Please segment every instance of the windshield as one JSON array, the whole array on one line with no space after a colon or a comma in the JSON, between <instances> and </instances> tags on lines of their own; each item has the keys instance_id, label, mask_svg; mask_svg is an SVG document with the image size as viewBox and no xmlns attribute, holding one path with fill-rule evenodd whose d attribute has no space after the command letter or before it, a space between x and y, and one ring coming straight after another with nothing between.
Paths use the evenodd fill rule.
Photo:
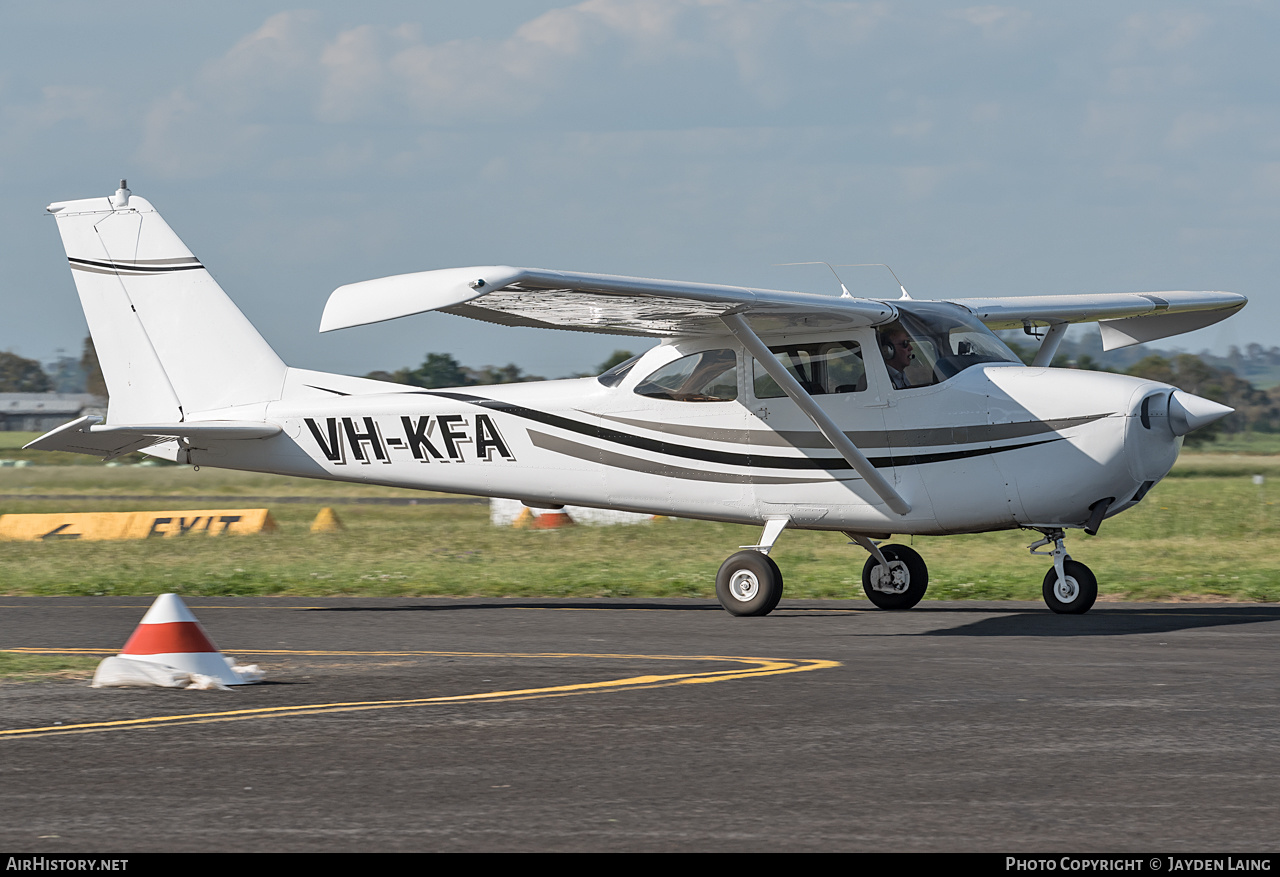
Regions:
<instances>
[{"instance_id":1,"label":"windshield","mask_svg":"<svg viewBox=\"0 0 1280 877\"><path fill-rule=\"evenodd\" d=\"M877 340L894 388L905 389L941 383L971 366L986 363L1022 363L1016 355L975 317L957 306L939 302L896 303L900 319L877 330Z\"/></svg>"}]
</instances>

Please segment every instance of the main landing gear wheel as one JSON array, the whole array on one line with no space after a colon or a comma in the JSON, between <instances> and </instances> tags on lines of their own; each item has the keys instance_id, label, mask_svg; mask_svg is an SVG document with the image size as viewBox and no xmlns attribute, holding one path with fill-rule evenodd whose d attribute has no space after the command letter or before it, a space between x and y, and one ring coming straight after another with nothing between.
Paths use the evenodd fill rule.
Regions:
<instances>
[{"instance_id":1,"label":"main landing gear wheel","mask_svg":"<svg viewBox=\"0 0 1280 877\"><path fill-rule=\"evenodd\" d=\"M748 550L731 555L720 567L716 581L717 596L722 606L730 613L737 616L763 616L769 614L779 602L783 589L782 574L774 561L760 551Z\"/></svg>"},{"instance_id":2,"label":"main landing gear wheel","mask_svg":"<svg viewBox=\"0 0 1280 877\"><path fill-rule=\"evenodd\" d=\"M1091 570L1084 564L1067 558L1063 564L1065 578L1060 582L1056 569L1051 567L1044 579L1042 593L1045 602L1053 612L1061 614L1084 614L1091 608L1097 597L1097 580Z\"/></svg>"},{"instance_id":3,"label":"main landing gear wheel","mask_svg":"<svg viewBox=\"0 0 1280 877\"><path fill-rule=\"evenodd\" d=\"M880 552L889 562L888 568L881 564L874 555L868 558L862 573L863 588L869 600L880 609L891 610L907 610L916 605L924 596L928 583L927 567L920 555L911 548L903 545L880 546Z\"/></svg>"}]
</instances>

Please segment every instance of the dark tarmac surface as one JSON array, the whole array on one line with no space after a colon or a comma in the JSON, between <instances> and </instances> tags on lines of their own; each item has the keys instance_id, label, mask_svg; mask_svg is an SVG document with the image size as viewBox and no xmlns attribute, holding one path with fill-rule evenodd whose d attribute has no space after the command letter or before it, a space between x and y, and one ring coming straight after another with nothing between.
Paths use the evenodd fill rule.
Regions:
<instances>
[{"instance_id":1,"label":"dark tarmac surface","mask_svg":"<svg viewBox=\"0 0 1280 877\"><path fill-rule=\"evenodd\" d=\"M767 619L736 619L708 601L291 598L196 598L187 602L224 652L265 668L268 683L225 692L89 689L84 682L0 683L0 849L8 852L680 850L739 851L1276 852L1280 840L1280 606L1248 604L1100 604L1086 617L1054 616L1038 603L927 602L907 613L876 612L865 602L786 601ZM150 603L146 598L8 598L0 598L0 649L118 650Z\"/></svg>"}]
</instances>

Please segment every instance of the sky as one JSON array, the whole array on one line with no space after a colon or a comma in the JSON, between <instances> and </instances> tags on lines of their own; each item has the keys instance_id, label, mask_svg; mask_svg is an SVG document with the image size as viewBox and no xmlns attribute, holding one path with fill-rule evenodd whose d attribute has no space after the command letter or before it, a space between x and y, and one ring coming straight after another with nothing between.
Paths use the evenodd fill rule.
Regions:
<instances>
[{"instance_id":1,"label":"sky","mask_svg":"<svg viewBox=\"0 0 1280 877\"><path fill-rule=\"evenodd\" d=\"M78 355L86 329L53 220L42 211L52 201L110 194L121 179L154 205L289 365L355 374L419 364L427 352L448 352L470 367L511 362L548 377L591 371L615 349L641 349L639 339L500 327L437 313L320 335L316 331L328 293L344 283L433 268L502 264L839 293L827 268L786 262L889 263L915 298L1201 289L1243 292L1249 307L1223 324L1158 345L1224 351L1230 345L1280 345L1280 92L1273 48L1280 39L1280 5L1262 2L852 3L805 0L642 0L310 3L298 8L232 0L215 3L57 0L6 4L0 38L0 302L0 348L48 362L61 352ZM897 286L883 269L839 269L854 296L897 297Z\"/></svg>"}]
</instances>

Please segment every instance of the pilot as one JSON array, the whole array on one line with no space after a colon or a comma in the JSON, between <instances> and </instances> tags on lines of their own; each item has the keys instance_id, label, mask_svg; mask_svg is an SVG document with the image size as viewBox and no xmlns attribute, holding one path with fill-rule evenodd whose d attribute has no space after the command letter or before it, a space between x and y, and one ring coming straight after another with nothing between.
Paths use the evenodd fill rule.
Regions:
<instances>
[{"instance_id":1,"label":"pilot","mask_svg":"<svg viewBox=\"0 0 1280 877\"><path fill-rule=\"evenodd\" d=\"M881 351L885 361L893 387L897 389L911 388L912 384L906 375L905 370L915 357L910 338L907 332L899 326L889 329L881 334Z\"/></svg>"}]
</instances>

